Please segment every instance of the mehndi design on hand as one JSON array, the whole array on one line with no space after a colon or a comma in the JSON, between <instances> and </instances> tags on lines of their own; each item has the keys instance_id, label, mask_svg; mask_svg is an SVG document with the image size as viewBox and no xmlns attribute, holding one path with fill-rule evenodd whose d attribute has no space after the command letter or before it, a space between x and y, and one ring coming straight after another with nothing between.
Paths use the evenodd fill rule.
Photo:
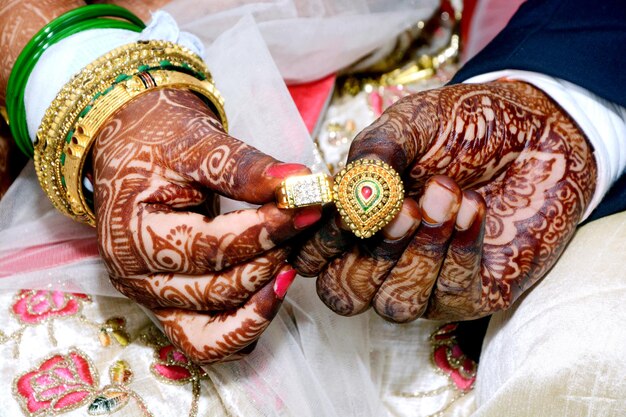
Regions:
<instances>
[{"instance_id":1,"label":"mehndi design on hand","mask_svg":"<svg viewBox=\"0 0 626 417\"><path fill-rule=\"evenodd\" d=\"M285 241L320 218L320 209L279 210L273 202L273 190L285 176L292 174L309 174L307 167L296 164L283 164L226 134L217 119L198 97L189 91L163 89L150 92L138 97L108 121L96 141L93 156L96 209L100 250L116 288L154 311L175 343L197 362L211 362L225 358L254 342L269 323L284 296L284 282L294 280L286 261ZM259 209L242 210L216 216L206 208L213 207L217 194L262 205ZM226 326L238 336L220 334ZM204 330L198 334L193 334L198 325Z\"/></svg>"},{"instance_id":2,"label":"mehndi design on hand","mask_svg":"<svg viewBox=\"0 0 626 417\"><path fill-rule=\"evenodd\" d=\"M344 315L357 314L371 304L379 314L390 320L404 322L420 317L443 319L473 319L509 307L517 297L541 278L556 261L570 239L595 189L596 167L591 148L583 134L564 111L541 91L523 82L499 81L486 84L455 85L406 97L392 106L375 122L358 135L351 148L349 161L364 158L380 158L402 174L407 196L421 203L422 222L399 253L382 268L369 242L353 242L346 253L333 260L337 252L324 233L319 233L304 245L294 264L302 274L318 275L318 292L329 307ZM389 239L379 236L378 246L389 245ZM335 246L346 247L342 239Z\"/></svg>"}]
</instances>

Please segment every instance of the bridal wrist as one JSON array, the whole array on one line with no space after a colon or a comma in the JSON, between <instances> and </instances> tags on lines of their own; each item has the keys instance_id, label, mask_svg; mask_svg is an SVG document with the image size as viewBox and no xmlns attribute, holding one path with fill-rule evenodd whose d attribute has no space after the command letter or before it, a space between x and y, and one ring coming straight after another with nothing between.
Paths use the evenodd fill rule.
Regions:
<instances>
[{"instance_id":1,"label":"bridal wrist","mask_svg":"<svg viewBox=\"0 0 626 417\"><path fill-rule=\"evenodd\" d=\"M47 110L37 134L34 153L35 169L41 185L55 207L63 213L81 222L95 226L95 216L83 189L83 170L94 140L107 120L121 108L137 96L156 88L177 88L189 90L199 95L220 119L224 128L228 127L221 96L214 85L206 66L199 57L184 47L166 41L143 41L123 46L106 54L87 66L68 83L62 89Z\"/></svg>"}]
</instances>

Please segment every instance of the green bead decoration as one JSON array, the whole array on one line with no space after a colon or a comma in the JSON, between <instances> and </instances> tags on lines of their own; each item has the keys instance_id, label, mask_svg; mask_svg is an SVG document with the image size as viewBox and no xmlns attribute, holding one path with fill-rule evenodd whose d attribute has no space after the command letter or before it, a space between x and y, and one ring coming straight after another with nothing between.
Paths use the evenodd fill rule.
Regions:
<instances>
[{"instance_id":1,"label":"green bead decoration","mask_svg":"<svg viewBox=\"0 0 626 417\"><path fill-rule=\"evenodd\" d=\"M91 109L93 107L92 105L88 105L79 113L78 117L81 118L85 116Z\"/></svg>"},{"instance_id":2,"label":"green bead decoration","mask_svg":"<svg viewBox=\"0 0 626 417\"><path fill-rule=\"evenodd\" d=\"M69 144L74 133L74 130L70 130L67 135L65 141Z\"/></svg>"},{"instance_id":3,"label":"green bead decoration","mask_svg":"<svg viewBox=\"0 0 626 417\"><path fill-rule=\"evenodd\" d=\"M118 83L126 80L130 78L131 78L131 76L126 74L121 74L117 76L114 82L114 83Z\"/></svg>"}]
</instances>

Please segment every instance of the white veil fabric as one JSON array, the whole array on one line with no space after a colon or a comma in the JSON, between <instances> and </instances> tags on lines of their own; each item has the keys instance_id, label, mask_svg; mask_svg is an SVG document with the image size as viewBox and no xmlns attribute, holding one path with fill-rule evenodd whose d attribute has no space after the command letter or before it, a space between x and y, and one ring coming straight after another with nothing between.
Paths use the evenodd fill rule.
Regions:
<instances>
[{"instance_id":1,"label":"white veil fabric","mask_svg":"<svg viewBox=\"0 0 626 417\"><path fill-rule=\"evenodd\" d=\"M397 34L434 13L438 1L327 0L203 1L175 0L165 8L184 28L201 38L206 46L206 59L219 89L225 98L231 134L280 159L319 167L323 166L315 157L312 142L283 81L308 81L338 70L394 40ZM445 398L412 398L393 394L406 389L413 391L427 390L448 384L446 375L433 375L421 380L417 378L425 369L430 353L428 335L438 326L435 322L421 321L409 325L393 326L370 314L349 318L337 316L324 306L315 293L314 281L300 278L290 290L282 309L249 357L235 363L212 366L207 371L229 413L244 416L384 416L390 408L395 415L422 415L436 412ZM95 230L73 222L55 211L39 187L30 163L0 202L0 289L36 288L68 291L115 297L121 296L109 284L105 268L98 256ZM237 207L236 202L223 202L222 209L227 211Z\"/></svg>"},{"instance_id":2,"label":"white veil fabric","mask_svg":"<svg viewBox=\"0 0 626 417\"><path fill-rule=\"evenodd\" d=\"M208 45L237 23L243 16L252 16L284 80L289 84L314 80L346 67L375 50L395 41L396 36L414 24L430 17L439 4L439 0L236 0L214 1L174 0L163 8L174 16L181 28L194 34ZM254 53L248 48L234 52L241 54Z\"/></svg>"}]
</instances>

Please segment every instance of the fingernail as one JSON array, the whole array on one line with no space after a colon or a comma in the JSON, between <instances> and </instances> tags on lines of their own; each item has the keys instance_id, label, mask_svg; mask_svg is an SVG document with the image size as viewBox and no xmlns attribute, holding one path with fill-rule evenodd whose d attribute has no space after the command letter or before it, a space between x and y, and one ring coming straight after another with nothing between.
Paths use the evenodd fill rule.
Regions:
<instances>
[{"instance_id":1,"label":"fingernail","mask_svg":"<svg viewBox=\"0 0 626 417\"><path fill-rule=\"evenodd\" d=\"M275 279L274 287L274 291L277 297L282 300L285 296L288 289L294 281L297 272L293 269L289 269L278 274Z\"/></svg>"},{"instance_id":2,"label":"fingernail","mask_svg":"<svg viewBox=\"0 0 626 417\"><path fill-rule=\"evenodd\" d=\"M457 197L452 190L456 186L451 180L446 177L437 177L434 180L430 180L426 187L426 189L421 201L421 204L424 220L431 224L441 224L451 218L451 210L457 202Z\"/></svg>"},{"instance_id":3,"label":"fingernail","mask_svg":"<svg viewBox=\"0 0 626 417\"><path fill-rule=\"evenodd\" d=\"M381 230L385 238L389 240L398 240L405 236L414 229L419 223L421 219L419 209L416 202L411 199L405 199L401 210L395 218Z\"/></svg>"},{"instance_id":4,"label":"fingernail","mask_svg":"<svg viewBox=\"0 0 626 417\"><path fill-rule=\"evenodd\" d=\"M305 165L292 163L282 163L269 167L266 171L266 175L275 178L284 179L290 175L299 174L304 174L308 169Z\"/></svg>"},{"instance_id":5,"label":"fingernail","mask_svg":"<svg viewBox=\"0 0 626 417\"><path fill-rule=\"evenodd\" d=\"M473 222L477 214L477 207L475 203L472 199L466 197L465 192L457 215L456 222L456 226L457 230L463 231L468 229Z\"/></svg>"},{"instance_id":6,"label":"fingernail","mask_svg":"<svg viewBox=\"0 0 626 417\"><path fill-rule=\"evenodd\" d=\"M303 229L308 227L312 225L321 219L322 213L320 207L308 207L300 210L294 217L294 227L297 229Z\"/></svg>"}]
</instances>

